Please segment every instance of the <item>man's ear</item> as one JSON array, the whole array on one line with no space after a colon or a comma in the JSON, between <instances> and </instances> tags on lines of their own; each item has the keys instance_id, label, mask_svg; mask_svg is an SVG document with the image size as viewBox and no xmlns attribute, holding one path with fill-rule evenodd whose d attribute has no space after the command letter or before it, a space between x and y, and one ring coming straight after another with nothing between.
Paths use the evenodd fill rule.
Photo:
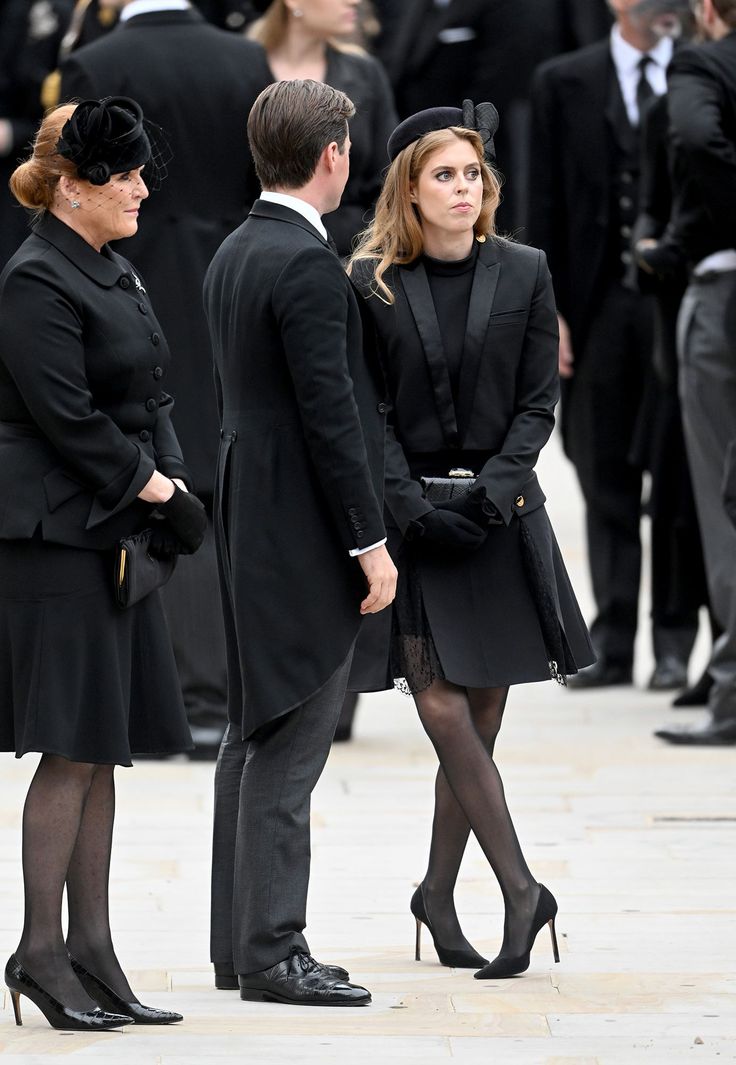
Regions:
<instances>
[{"instance_id":1,"label":"man's ear","mask_svg":"<svg viewBox=\"0 0 736 1065\"><path fill-rule=\"evenodd\" d=\"M340 154L338 143L333 141L324 148L321 158L325 165L329 173L333 173L338 165L338 158Z\"/></svg>"}]
</instances>

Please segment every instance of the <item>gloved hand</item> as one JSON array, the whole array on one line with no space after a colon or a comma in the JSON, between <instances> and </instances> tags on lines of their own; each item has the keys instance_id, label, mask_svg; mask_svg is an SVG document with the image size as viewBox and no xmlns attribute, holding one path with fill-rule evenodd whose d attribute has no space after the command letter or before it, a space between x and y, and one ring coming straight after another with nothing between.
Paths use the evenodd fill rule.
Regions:
<instances>
[{"instance_id":1,"label":"gloved hand","mask_svg":"<svg viewBox=\"0 0 736 1065\"><path fill-rule=\"evenodd\" d=\"M435 554L462 553L479 549L487 535L487 530L464 515L445 510L435 509L416 520L421 548Z\"/></svg>"},{"instance_id":2,"label":"gloved hand","mask_svg":"<svg viewBox=\"0 0 736 1065\"><path fill-rule=\"evenodd\" d=\"M151 535L149 545L149 552L152 557L164 560L170 559L182 551L182 543L173 531L168 521L164 518L154 517L151 523Z\"/></svg>"},{"instance_id":3,"label":"gloved hand","mask_svg":"<svg viewBox=\"0 0 736 1065\"><path fill-rule=\"evenodd\" d=\"M180 541L180 552L186 554L193 554L202 544L207 526L207 518L204 506L196 495L183 491L176 484L173 495L164 503L159 503L157 509L168 521L172 531Z\"/></svg>"},{"instance_id":4,"label":"gloved hand","mask_svg":"<svg viewBox=\"0 0 736 1065\"><path fill-rule=\"evenodd\" d=\"M492 524L502 524L503 520L497 508L485 496L482 490L477 492L470 492L456 496L450 500L435 504L439 510L461 514L482 527Z\"/></svg>"}]
</instances>

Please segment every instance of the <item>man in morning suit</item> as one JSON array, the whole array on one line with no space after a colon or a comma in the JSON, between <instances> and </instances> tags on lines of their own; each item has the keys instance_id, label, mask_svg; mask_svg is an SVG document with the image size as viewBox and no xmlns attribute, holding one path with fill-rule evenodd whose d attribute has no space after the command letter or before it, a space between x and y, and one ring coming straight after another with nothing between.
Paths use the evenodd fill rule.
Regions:
<instances>
[{"instance_id":1,"label":"man in morning suit","mask_svg":"<svg viewBox=\"0 0 736 1065\"><path fill-rule=\"evenodd\" d=\"M205 306L212 336L222 424L216 505L217 533L228 649L229 725L216 770L211 949L218 988L240 987L241 998L318 1005L363 1005L371 1001L367 990L348 983L346 971L314 960L303 935L310 862L309 799L324 766L340 712L361 616L386 608L395 594L396 572L386 549L382 515L385 415L380 372L363 347L360 305L329 241L320 216L337 208L349 173L348 121L355 109L345 94L316 81L286 81L270 85L257 99L248 121L248 137L263 191L245 222L225 241L212 262L205 281Z\"/></svg>"},{"instance_id":2,"label":"man in morning suit","mask_svg":"<svg viewBox=\"0 0 736 1065\"><path fill-rule=\"evenodd\" d=\"M736 432L736 0L699 0L695 12L709 42L680 48L670 67L668 96L674 206L670 224L658 246L637 249L645 264L657 269L663 261L685 259L691 275L678 318L679 383L685 439L703 545L711 608L723 631L715 641L708 669L713 681L709 696L710 721L700 727L686 730L662 729L655 734L671 743L697 745L736 745L736 531L727 511L733 507L733 461Z\"/></svg>"},{"instance_id":3,"label":"man in morning suit","mask_svg":"<svg viewBox=\"0 0 736 1065\"><path fill-rule=\"evenodd\" d=\"M139 269L173 354L166 388L176 397L174 423L197 489L211 517L219 428L212 374L211 348L201 297L203 279L211 258L228 233L243 220L259 192L245 137L247 115L258 93L271 79L262 50L254 43L210 25L186 0L114 0L121 9L118 25L108 35L73 52L62 66L61 101L121 94L139 101L147 117L163 129L173 157L161 189L153 192L144 208L147 223L124 247ZM219 607L212 590L218 582L212 526L199 554L183 561L162 593L197 757L215 757L227 722L225 646Z\"/></svg>"},{"instance_id":4,"label":"man in morning suit","mask_svg":"<svg viewBox=\"0 0 736 1065\"><path fill-rule=\"evenodd\" d=\"M535 76L532 97L532 120L529 242L548 254L560 316L560 372L563 379L562 423L566 450L575 465L585 501L589 562L597 614L591 630L599 661L570 680L570 688L630 684L637 624L641 561L640 533L642 470L629 460L644 387L644 369L650 363L653 326L651 300L623 284L631 259L630 238L637 211L640 111L666 88L666 69L672 54L672 40L655 33L659 12L653 7L640 14L638 0L609 0L617 20L608 39L543 64ZM658 687L658 671L669 666L674 657L686 664L696 631L692 618L673 617L654 603L653 636L656 666L650 685Z\"/></svg>"}]
</instances>

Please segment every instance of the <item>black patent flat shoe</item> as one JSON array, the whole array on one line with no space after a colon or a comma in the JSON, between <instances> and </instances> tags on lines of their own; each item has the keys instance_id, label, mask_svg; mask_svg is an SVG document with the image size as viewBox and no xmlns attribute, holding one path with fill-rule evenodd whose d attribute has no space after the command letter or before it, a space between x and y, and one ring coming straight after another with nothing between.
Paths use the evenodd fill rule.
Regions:
<instances>
[{"instance_id":1,"label":"black patent flat shoe","mask_svg":"<svg viewBox=\"0 0 736 1065\"><path fill-rule=\"evenodd\" d=\"M107 1012L98 1007L92 1010L84 1011L74 1010L64 1005L41 987L22 966L14 954L10 956L5 971L5 982L10 992L16 1025L22 1026L20 998L23 994L32 1001L43 1014L50 1025L55 1029L83 1031L105 1031L119 1028L132 1022L131 1016L120 1011Z\"/></svg>"},{"instance_id":2,"label":"black patent flat shoe","mask_svg":"<svg viewBox=\"0 0 736 1065\"><path fill-rule=\"evenodd\" d=\"M120 997L105 983L89 971L70 955L73 970L89 995L105 1009L126 1014L134 1023L142 1025L165 1025L179 1022L183 1020L183 1016L179 1013L146 1006L138 1002L126 1002Z\"/></svg>"},{"instance_id":3,"label":"black patent flat shoe","mask_svg":"<svg viewBox=\"0 0 736 1065\"><path fill-rule=\"evenodd\" d=\"M420 884L411 899L410 908L416 922L415 961L421 961L421 933L422 925L426 925L432 938L440 963L445 966L457 968L475 968L484 964L488 960L472 948L468 950L447 948L439 943L436 937L427 914L423 895L422 884Z\"/></svg>"},{"instance_id":4,"label":"black patent flat shoe","mask_svg":"<svg viewBox=\"0 0 736 1065\"><path fill-rule=\"evenodd\" d=\"M513 957L500 954L486 966L474 974L475 979L505 979L525 972L529 967L531 950L537 935L545 924L549 925L554 959L557 964L560 960L555 927L555 920L558 908L555 898L544 885L540 884L540 892L525 950L523 954Z\"/></svg>"},{"instance_id":5,"label":"black patent flat shoe","mask_svg":"<svg viewBox=\"0 0 736 1065\"><path fill-rule=\"evenodd\" d=\"M238 976L233 969L226 965L218 963L214 963L215 979L215 988L221 990L239 990ZM328 975L342 981L349 981L350 975L348 971L341 966L318 963Z\"/></svg>"},{"instance_id":6,"label":"black patent flat shoe","mask_svg":"<svg viewBox=\"0 0 736 1065\"><path fill-rule=\"evenodd\" d=\"M263 971L239 975L240 998L249 1001L269 1001L300 1005L331 1006L363 1006L371 1003L371 994L367 989L329 975L323 966L306 953L293 952L287 959Z\"/></svg>"}]
</instances>

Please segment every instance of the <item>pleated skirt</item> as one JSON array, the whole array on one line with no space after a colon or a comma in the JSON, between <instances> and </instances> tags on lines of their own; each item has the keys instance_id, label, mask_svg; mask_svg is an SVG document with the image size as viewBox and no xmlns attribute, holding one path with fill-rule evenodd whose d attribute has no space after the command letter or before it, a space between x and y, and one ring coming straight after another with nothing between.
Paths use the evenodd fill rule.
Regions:
<instances>
[{"instance_id":1,"label":"pleated skirt","mask_svg":"<svg viewBox=\"0 0 736 1065\"><path fill-rule=\"evenodd\" d=\"M134 754L173 754L191 749L192 744L165 615L157 591L125 611L115 605L112 592L112 554L34 541L0 541L0 750L15 751L17 758L28 752L51 753L78 762L130 765Z\"/></svg>"}]
</instances>

